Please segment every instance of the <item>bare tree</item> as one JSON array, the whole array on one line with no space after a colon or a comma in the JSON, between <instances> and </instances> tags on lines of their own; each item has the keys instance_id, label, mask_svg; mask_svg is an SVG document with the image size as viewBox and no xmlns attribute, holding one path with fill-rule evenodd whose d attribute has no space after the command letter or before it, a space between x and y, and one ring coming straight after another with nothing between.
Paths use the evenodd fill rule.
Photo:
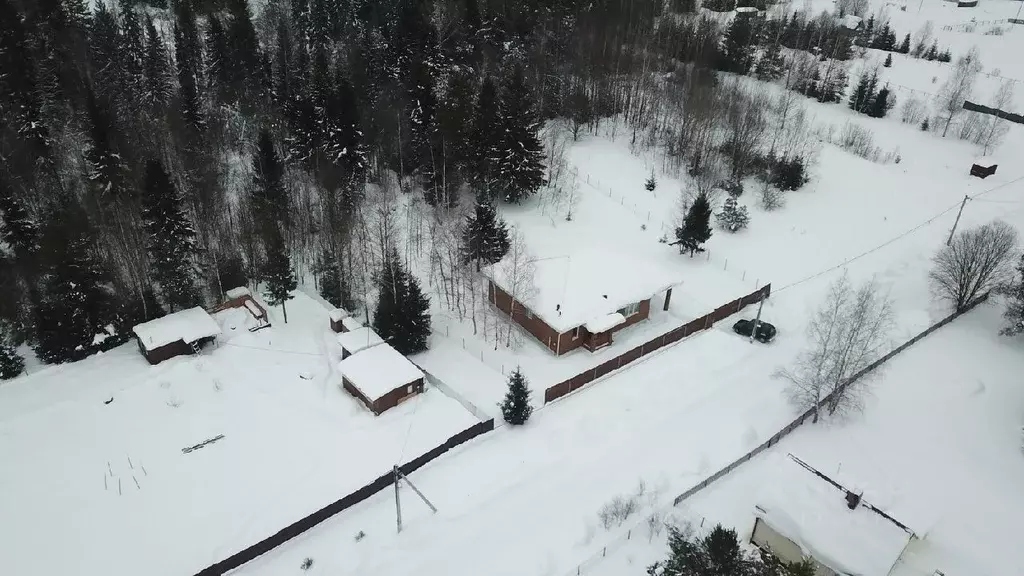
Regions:
<instances>
[{"instance_id":1,"label":"bare tree","mask_svg":"<svg viewBox=\"0 0 1024 576\"><path fill-rule=\"evenodd\" d=\"M991 148L998 146L1010 128L1010 124L1002 118L986 113L981 119L979 128L973 140L977 144L983 146L983 154L987 155ZM1003 81L989 105L990 107L1006 111L1013 101L1014 97L1014 80L1007 79Z\"/></svg>"},{"instance_id":2,"label":"bare tree","mask_svg":"<svg viewBox=\"0 0 1024 576\"><path fill-rule=\"evenodd\" d=\"M818 421L822 408L830 415L845 413L859 409L872 372L851 380L878 358L889 343L889 336L894 326L893 313L890 298L872 280L855 289L846 273L831 285L825 301L816 312L807 328L809 348L798 356L792 368L779 370L775 375L789 381L790 385L787 391L792 401L802 409L814 409L814 422Z\"/></svg>"},{"instance_id":3,"label":"bare tree","mask_svg":"<svg viewBox=\"0 0 1024 576\"><path fill-rule=\"evenodd\" d=\"M920 98L912 96L905 100L901 108L901 122L917 125L920 124L927 111L925 105Z\"/></svg>"},{"instance_id":4,"label":"bare tree","mask_svg":"<svg viewBox=\"0 0 1024 576\"><path fill-rule=\"evenodd\" d=\"M766 113L771 105L768 93L762 90L756 91L742 88L738 80L725 87L726 124L726 152L731 162L733 179L739 181L746 176L765 137L767 126Z\"/></svg>"},{"instance_id":5,"label":"bare tree","mask_svg":"<svg viewBox=\"0 0 1024 576\"><path fill-rule=\"evenodd\" d=\"M962 109L964 101L970 97L978 73L982 70L979 53L976 47L972 47L967 53L959 58L949 77L940 90L937 98L939 106L945 117L945 124L942 134L944 138L955 115Z\"/></svg>"},{"instance_id":6,"label":"bare tree","mask_svg":"<svg viewBox=\"0 0 1024 576\"><path fill-rule=\"evenodd\" d=\"M934 266L929 276L933 289L937 296L954 304L955 310L962 311L981 294L1000 287L1012 278L1012 262L1018 239L1017 231L1005 222L996 220L987 224L963 231L953 238L949 245L942 248L933 259Z\"/></svg>"},{"instance_id":7,"label":"bare tree","mask_svg":"<svg viewBox=\"0 0 1024 576\"><path fill-rule=\"evenodd\" d=\"M504 259L498 265L500 274L504 281L503 287L512 299L509 312L510 319L514 319L517 312L516 304L525 305L532 300L537 290L534 282L535 266L532 256L529 252L525 239L521 233L513 227L510 231L510 248ZM506 345L511 347L514 322L509 321L506 336ZM523 314L524 310L517 313Z\"/></svg>"}]
</instances>

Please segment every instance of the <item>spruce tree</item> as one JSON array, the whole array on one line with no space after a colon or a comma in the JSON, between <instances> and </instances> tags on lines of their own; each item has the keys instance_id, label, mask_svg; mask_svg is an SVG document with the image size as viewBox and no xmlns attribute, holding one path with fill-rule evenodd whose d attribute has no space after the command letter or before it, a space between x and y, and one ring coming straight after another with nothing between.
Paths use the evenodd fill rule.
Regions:
<instances>
[{"instance_id":1,"label":"spruce tree","mask_svg":"<svg viewBox=\"0 0 1024 576\"><path fill-rule=\"evenodd\" d=\"M430 327L429 299L423 294L417 279L406 271L401 263L395 250L391 249L386 256L382 270L378 280L378 299L373 320L374 330L386 341L402 354L409 355L426 350Z\"/></svg>"},{"instance_id":2,"label":"spruce tree","mask_svg":"<svg viewBox=\"0 0 1024 576\"><path fill-rule=\"evenodd\" d=\"M428 296L423 292L418 280L414 275L406 273L406 286L405 297L402 303L404 343L401 348L396 348L405 355L426 351L431 328L430 301Z\"/></svg>"},{"instance_id":3,"label":"spruce tree","mask_svg":"<svg viewBox=\"0 0 1024 576\"><path fill-rule=\"evenodd\" d=\"M491 188L495 196L509 203L518 203L536 193L545 182L543 162L544 152L537 136L538 122L533 105L533 99L521 68L515 66L506 85L500 108L500 139L493 168L496 179Z\"/></svg>"},{"instance_id":4,"label":"spruce tree","mask_svg":"<svg viewBox=\"0 0 1024 576\"><path fill-rule=\"evenodd\" d=\"M162 164L157 160L150 160L146 167L142 200L143 208L142 217L148 240L147 245L153 276L158 284L165 303L171 311L188 308L196 305L198 301L198 273L196 262L198 251L195 230L183 210L181 198Z\"/></svg>"},{"instance_id":5,"label":"spruce tree","mask_svg":"<svg viewBox=\"0 0 1024 576\"><path fill-rule=\"evenodd\" d=\"M463 234L463 255L466 262L475 261L478 272L481 268L482 263L493 264L501 260L508 251L510 245L509 234L506 224L498 215L494 206L486 201L478 201L473 214L467 217L467 224Z\"/></svg>"},{"instance_id":6,"label":"spruce tree","mask_svg":"<svg viewBox=\"0 0 1024 576\"><path fill-rule=\"evenodd\" d=\"M135 0L119 0L119 12L121 20L121 33L118 39L119 50L118 54L123 66L127 81L131 82L136 81L141 77L143 69L143 62L145 51L145 42L143 25L135 8Z\"/></svg>"},{"instance_id":7,"label":"spruce tree","mask_svg":"<svg viewBox=\"0 0 1024 576\"><path fill-rule=\"evenodd\" d=\"M886 69L891 67L893 62L892 55L891 53L887 55L883 65Z\"/></svg>"},{"instance_id":8,"label":"spruce tree","mask_svg":"<svg viewBox=\"0 0 1024 576\"><path fill-rule=\"evenodd\" d=\"M785 60L782 54L780 44L774 43L766 47L764 52L757 64L755 72L756 77L763 81L773 81L781 78L785 69Z\"/></svg>"},{"instance_id":9,"label":"spruce tree","mask_svg":"<svg viewBox=\"0 0 1024 576\"><path fill-rule=\"evenodd\" d=\"M709 200L705 193L699 193L685 216L682 225L676 229L676 243L680 248L680 252L689 251L691 257L698 251L703 252L703 244L709 240L712 234L710 220L712 212Z\"/></svg>"},{"instance_id":10,"label":"spruce tree","mask_svg":"<svg viewBox=\"0 0 1024 576\"><path fill-rule=\"evenodd\" d=\"M233 62L229 46L227 33L220 18L215 14L211 14L208 18L205 40L206 58L206 74L210 88L220 102L229 102L233 79Z\"/></svg>"},{"instance_id":11,"label":"spruce tree","mask_svg":"<svg viewBox=\"0 0 1024 576\"><path fill-rule=\"evenodd\" d=\"M147 15L145 23L145 47L142 67L144 80L142 94L142 101L151 114L158 117L163 114L173 95L173 82L167 49L151 18Z\"/></svg>"},{"instance_id":12,"label":"spruce tree","mask_svg":"<svg viewBox=\"0 0 1024 576\"><path fill-rule=\"evenodd\" d=\"M175 50L175 61L177 68L182 117L187 128L195 134L205 131L206 122L203 114L201 89L203 85L202 66L202 53L199 37L198 25L190 1L176 2L176 21L174 30Z\"/></svg>"},{"instance_id":13,"label":"spruce tree","mask_svg":"<svg viewBox=\"0 0 1024 576\"><path fill-rule=\"evenodd\" d=\"M657 182L655 176L653 168L652 169L651 174L645 182L644 186L646 190L650 192L654 192L657 186Z\"/></svg>"},{"instance_id":14,"label":"spruce tree","mask_svg":"<svg viewBox=\"0 0 1024 576\"><path fill-rule=\"evenodd\" d=\"M284 166L277 153L270 131L264 128L259 133L257 147L253 154L253 180L250 194L253 212L256 220L263 229L264 237L268 244L273 240L271 228L275 228L288 222L288 201L284 178Z\"/></svg>"},{"instance_id":15,"label":"spruce tree","mask_svg":"<svg viewBox=\"0 0 1024 576\"><path fill-rule=\"evenodd\" d=\"M121 79L117 72L128 56L119 53L119 43L120 31L117 21L104 2L100 1L97 5L91 23L91 28L89 36L89 51L93 69L94 81L103 94L116 94L121 86Z\"/></svg>"},{"instance_id":16,"label":"spruce tree","mask_svg":"<svg viewBox=\"0 0 1024 576\"><path fill-rule=\"evenodd\" d=\"M114 209L118 204L126 199L127 192L124 185L125 167L122 157L116 147L116 134L113 120L105 103L89 90L87 94L87 103L90 122L90 145L86 152L86 158L88 162L88 177L90 191L96 204L105 210Z\"/></svg>"},{"instance_id":17,"label":"spruce tree","mask_svg":"<svg viewBox=\"0 0 1024 576\"><path fill-rule=\"evenodd\" d=\"M738 205L735 197L730 195L725 201L721 212L716 215L716 219L720 227L730 232L735 232L747 226L749 222L749 216L746 206Z\"/></svg>"},{"instance_id":18,"label":"spruce tree","mask_svg":"<svg viewBox=\"0 0 1024 576\"><path fill-rule=\"evenodd\" d=\"M266 248L266 262L263 272L265 286L263 295L271 306L281 305L285 323L287 323L287 317L286 302L294 297L290 293L296 289L297 283L284 241L276 227L271 234L271 239Z\"/></svg>"},{"instance_id":19,"label":"spruce tree","mask_svg":"<svg viewBox=\"0 0 1024 576\"><path fill-rule=\"evenodd\" d=\"M11 379L20 375L24 370L25 365L24 360L21 356L17 354L15 347L4 339L0 333L0 380Z\"/></svg>"},{"instance_id":20,"label":"spruce tree","mask_svg":"<svg viewBox=\"0 0 1024 576\"><path fill-rule=\"evenodd\" d=\"M911 45L911 36L908 32L905 36L903 40L899 45L897 49L898 52L904 54L909 54Z\"/></svg>"},{"instance_id":21,"label":"spruce tree","mask_svg":"<svg viewBox=\"0 0 1024 576\"><path fill-rule=\"evenodd\" d=\"M475 89L472 76L468 73L455 73L449 80L438 114L438 125L443 144L444 161L449 187L454 187L470 174L470 160L472 153L472 120L474 112L474 103Z\"/></svg>"},{"instance_id":22,"label":"spruce tree","mask_svg":"<svg viewBox=\"0 0 1024 576\"><path fill-rule=\"evenodd\" d=\"M880 118L884 117L895 104L894 99L888 86L881 88L876 95L868 114L870 117Z\"/></svg>"},{"instance_id":23,"label":"spruce tree","mask_svg":"<svg viewBox=\"0 0 1024 576\"><path fill-rule=\"evenodd\" d=\"M74 199L64 199L48 219L42 242L42 252L46 257L46 266L42 280L40 301L35 310L36 341L33 346L37 355L45 363L58 363L82 359L93 351L96 336L105 331L106 326L113 323L113 295L110 289L110 278L98 260L92 230L84 213Z\"/></svg>"},{"instance_id":24,"label":"spruce tree","mask_svg":"<svg viewBox=\"0 0 1024 576\"><path fill-rule=\"evenodd\" d=\"M252 20L252 15L248 0L230 0L228 6L230 17L226 31L228 51L230 66L225 72L229 80L229 93L236 100L241 99L249 103L260 88L261 73L261 58L258 39Z\"/></svg>"},{"instance_id":25,"label":"spruce tree","mask_svg":"<svg viewBox=\"0 0 1024 576\"><path fill-rule=\"evenodd\" d=\"M28 211L23 201L6 179L0 177L0 239L12 249L16 258L23 260L38 250L40 235L39 227Z\"/></svg>"},{"instance_id":26,"label":"spruce tree","mask_svg":"<svg viewBox=\"0 0 1024 576\"><path fill-rule=\"evenodd\" d=\"M530 392L526 378L522 374L518 366L511 374L508 381L508 389L503 401L500 405L504 421L512 425L517 426L525 424L531 416L533 409L530 403Z\"/></svg>"},{"instance_id":27,"label":"spruce tree","mask_svg":"<svg viewBox=\"0 0 1024 576\"><path fill-rule=\"evenodd\" d=\"M720 55L721 59L719 66L722 70L739 74L746 74L750 72L753 64L755 52L755 37L751 19L747 17L737 17L732 20L725 34Z\"/></svg>"},{"instance_id":28,"label":"spruce tree","mask_svg":"<svg viewBox=\"0 0 1024 576\"><path fill-rule=\"evenodd\" d=\"M471 180L479 193L488 198L492 198L491 187L495 178L495 166L500 144L501 131L500 102L497 86L490 76L484 78L475 104L472 122L470 165Z\"/></svg>"}]
</instances>

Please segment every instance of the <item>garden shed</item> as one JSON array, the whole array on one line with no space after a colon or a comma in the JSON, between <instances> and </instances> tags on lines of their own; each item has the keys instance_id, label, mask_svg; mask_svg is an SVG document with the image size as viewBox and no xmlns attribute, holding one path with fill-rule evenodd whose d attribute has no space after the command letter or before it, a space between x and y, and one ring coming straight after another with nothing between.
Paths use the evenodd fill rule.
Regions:
<instances>
[{"instance_id":1,"label":"garden shed","mask_svg":"<svg viewBox=\"0 0 1024 576\"><path fill-rule=\"evenodd\" d=\"M386 410L423 391L424 374L409 360L388 344L381 344L351 355L342 360L338 366L344 389L364 403L374 414L379 415Z\"/></svg>"},{"instance_id":2,"label":"garden shed","mask_svg":"<svg viewBox=\"0 0 1024 576\"><path fill-rule=\"evenodd\" d=\"M342 349L342 360L361 351L383 344L384 340L370 327L359 327L342 333L337 336L337 340Z\"/></svg>"},{"instance_id":3,"label":"garden shed","mask_svg":"<svg viewBox=\"0 0 1024 576\"><path fill-rule=\"evenodd\" d=\"M151 364L156 364L176 356L197 353L203 345L213 341L221 332L219 325L201 306L177 312L137 325L133 329L141 352Z\"/></svg>"}]
</instances>

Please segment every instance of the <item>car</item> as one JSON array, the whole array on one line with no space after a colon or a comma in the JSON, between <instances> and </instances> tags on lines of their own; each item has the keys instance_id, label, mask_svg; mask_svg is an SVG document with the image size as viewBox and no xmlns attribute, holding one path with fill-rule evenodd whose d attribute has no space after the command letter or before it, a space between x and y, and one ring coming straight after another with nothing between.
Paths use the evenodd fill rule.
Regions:
<instances>
[{"instance_id":1,"label":"car","mask_svg":"<svg viewBox=\"0 0 1024 576\"><path fill-rule=\"evenodd\" d=\"M776 328L772 324L762 321L757 321L757 332L754 337L760 342L767 343L773 340L777 332ZM734 332L743 336L749 337L754 328L755 320L741 319L734 324L733 328Z\"/></svg>"}]
</instances>

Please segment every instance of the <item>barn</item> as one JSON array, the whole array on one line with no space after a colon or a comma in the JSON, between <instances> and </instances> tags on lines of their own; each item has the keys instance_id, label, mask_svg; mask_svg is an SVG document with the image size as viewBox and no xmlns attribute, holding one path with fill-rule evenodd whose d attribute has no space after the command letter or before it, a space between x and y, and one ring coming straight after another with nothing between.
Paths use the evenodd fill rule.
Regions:
<instances>
[{"instance_id":1,"label":"barn","mask_svg":"<svg viewBox=\"0 0 1024 576\"><path fill-rule=\"evenodd\" d=\"M488 299L497 308L509 316L556 355L561 355L582 347L592 352L613 344L613 333L649 318L652 297L664 293L664 310L668 310L673 287L683 282L681 273L660 263L645 261L642 257L617 259L605 254L575 254L570 258L550 258L532 263L533 281L532 291L518 287L514 275L501 263L483 269L488 281Z\"/></svg>"},{"instance_id":2,"label":"barn","mask_svg":"<svg viewBox=\"0 0 1024 576\"><path fill-rule=\"evenodd\" d=\"M384 340L370 327L361 327L342 333L337 336L337 340L342 350L342 360L361 351L383 344Z\"/></svg>"},{"instance_id":3,"label":"barn","mask_svg":"<svg viewBox=\"0 0 1024 576\"><path fill-rule=\"evenodd\" d=\"M765 479L766 491L759 497L751 540L756 546L769 551L784 562L790 563L810 559L815 565L815 576L887 576L903 554L905 549L916 537L913 531L864 500L861 493L848 490L798 459L779 457L774 476Z\"/></svg>"},{"instance_id":4,"label":"barn","mask_svg":"<svg viewBox=\"0 0 1024 576\"><path fill-rule=\"evenodd\" d=\"M219 325L201 306L177 312L137 325L133 329L140 350L149 362L154 365L176 356L197 353L203 345L213 341L221 332Z\"/></svg>"},{"instance_id":5,"label":"barn","mask_svg":"<svg viewBox=\"0 0 1024 576\"><path fill-rule=\"evenodd\" d=\"M344 389L357 398L375 414L379 415L410 397L423 391L424 375L414 364L388 344L380 344L351 355L342 360L338 366Z\"/></svg>"}]
</instances>

